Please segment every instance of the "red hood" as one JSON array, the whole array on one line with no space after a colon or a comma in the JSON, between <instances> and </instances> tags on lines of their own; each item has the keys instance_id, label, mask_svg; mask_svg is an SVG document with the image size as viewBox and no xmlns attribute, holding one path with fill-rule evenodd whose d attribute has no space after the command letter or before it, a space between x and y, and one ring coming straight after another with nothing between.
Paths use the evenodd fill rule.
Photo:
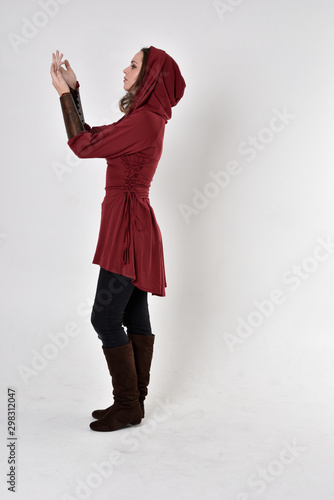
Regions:
<instances>
[{"instance_id":1,"label":"red hood","mask_svg":"<svg viewBox=\"0 0 334 500\"><path fill-rule=\"evenodd\" d=\"M150 48L145 75L132 103L129 113L138 108L152 111L164 117L166 122L171 118L172 114L171 108L176 105L183 95L186 85L176 61L164 51L151 46Z\"/></svg>"}]
</instances>

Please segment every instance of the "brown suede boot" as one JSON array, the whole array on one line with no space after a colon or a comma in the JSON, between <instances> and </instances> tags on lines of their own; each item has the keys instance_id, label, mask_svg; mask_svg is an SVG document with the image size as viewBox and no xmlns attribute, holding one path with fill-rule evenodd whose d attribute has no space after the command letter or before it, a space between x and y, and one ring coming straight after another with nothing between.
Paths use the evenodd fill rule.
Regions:
<instances>
[{"instance_id":1,"label":"brown suede boot","mask_svg":"<svg viewBox=\"0 0 334 500\"><path fill-rule=\"evenodd\" d=\"M131 339L128 344L114 348L102 348L105 355L112 380L114 400L114 404L110 408L108 412L100 419L91 423L90 427L92 430L104 432L117 430L124 427L129 424L136 425L140 423L142 419L142 413L141 406L138 399L139 397L138 384L133 349Z\"/></svg>"},{"instance_id":2,"label":"brown suede boot","mask_svg":"<svg viewBox=\"0 0 334 500\"><path fill-rule=\"evenodd\" d=\"M141 406L142 410L142 417L144 418L145 414L144 407L144 401L148 393L148 387L150 379L150 371L153 354L153 348L155 336L153 335L134 335L130 334L128 335L132 342L134 354L137 376L138 380L139 398L139 402Z\"/></svg>"},{"instance_id":3,"label":"brown suede boot","mask_svg":"<svg viewBox=\"0 0 334 500\"><path fill-rule=\"evenodd\" d=\"M146 396L147 396L150 377L150 370L153 354L153 348L155 335L137 335L129 334L128 336L132 343L138 381L139 396L139 400L142 410L142 417L143 419L145 414L144 407L144 401ZM100 419L104 417L110 410L112 406L105 409L95 410L92 414L93 418Z\"/></svg>"}]
</instances>

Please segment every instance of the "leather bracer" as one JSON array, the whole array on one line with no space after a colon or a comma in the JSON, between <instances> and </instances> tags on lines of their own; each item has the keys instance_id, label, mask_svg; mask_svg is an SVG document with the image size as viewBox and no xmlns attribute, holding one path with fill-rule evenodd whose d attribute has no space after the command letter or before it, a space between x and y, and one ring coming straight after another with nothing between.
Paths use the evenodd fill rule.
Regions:
<instances>
[{"instance_id":1,"label":"leather bracer","mask_svg":"<svg viewBox=\"0 0 334 500\"><path fill-rule=\"evenodd\" d=\"M79 84L77 81L76 88L74 89L70 88L70 91L72 96L77 110L82 124L84 126L85 123L83 111L81 101L79 90Z\"/></svg>"},{"instance_id":2,"label":"leather bracer","mask_svg":"<svg viewBox=\"0 0 334 500\"><path fill-rule=\"evenodd\" d=\"M85 130L84 126L81 120L72 95L68 92L61 95L60 100L65 125L68 138L68 140Z\"/></svg>"}]
</instances>

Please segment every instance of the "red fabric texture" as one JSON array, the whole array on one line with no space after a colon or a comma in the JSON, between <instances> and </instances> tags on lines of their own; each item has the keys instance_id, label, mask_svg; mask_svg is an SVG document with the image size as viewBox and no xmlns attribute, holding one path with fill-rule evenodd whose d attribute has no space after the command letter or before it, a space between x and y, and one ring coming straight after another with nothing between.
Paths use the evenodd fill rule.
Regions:
<instances>
[{"instance_id":1,"label":"red fabric texture","mask_svg":"<svg viewBox=\"0 0 334 500\"><path fill-rule=\"evenodd\" d=\"M183 95L185 87L185 82L175 61L164 51L151 46L145 76L137 92L129 112L115 123L98 127L91 127L85 123L85 130L68 141L68 145L79 158L105 158L107 162L105 197L102 203L100 228L97 246L93 262L105 269L132 278L132 283L140 289L158 296L165 296L166 281L162 238L159 226L149 200L149 189L162 153L165 125L172 115L171 108L176 105Z\"/></svg>"}]
</instances>

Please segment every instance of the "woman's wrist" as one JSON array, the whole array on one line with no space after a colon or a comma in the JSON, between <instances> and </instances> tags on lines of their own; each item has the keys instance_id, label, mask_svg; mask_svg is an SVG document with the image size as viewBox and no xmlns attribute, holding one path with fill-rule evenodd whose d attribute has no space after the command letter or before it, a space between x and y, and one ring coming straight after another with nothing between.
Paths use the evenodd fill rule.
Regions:
<instances>
[{"instance_id":1,"label":"woman's wrist","mask_svg":"<svg viewBox=\"0 0 334 500\"><path fill-rule=\"evenodd\" d=\"M70 90L76 91L79 87L80 86L78 81L76 81L73 86L71 84L70 86Z\"/></svg>"},{"instance_id":2,"label":"woman's wrist","mask_svg":"<svg viewBox=\"0 0 334 500\"><path fill-rule=\"evenodd\" d=\"M59 88L58 92L59 96L63 95L65 93L70 93L70 89L67 85L66 87Z\"/></svg>"}]
</instances>

